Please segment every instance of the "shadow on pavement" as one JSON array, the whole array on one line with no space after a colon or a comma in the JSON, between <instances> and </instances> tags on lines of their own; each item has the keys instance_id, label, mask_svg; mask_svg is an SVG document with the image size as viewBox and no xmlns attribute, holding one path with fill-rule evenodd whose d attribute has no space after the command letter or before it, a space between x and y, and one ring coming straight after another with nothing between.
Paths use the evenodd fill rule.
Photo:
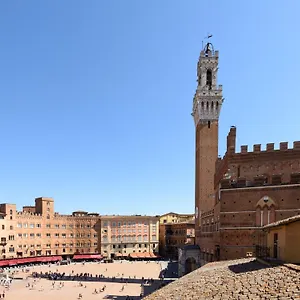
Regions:
<instances>
[{"instance_id":1,"label":"shadow on pavement","mask_svg":"<svg viewBox=\"0 0 300 300\"><path fill-rule=\"evenodd\" d=\"M178 278L178 262L169 262L166 269L165 268L165 273L164 277L167 278Z\"/></svg>"},{"instance_id":2,"label":"shadow on pavement","mask_svg":"<svg viewBox=\"0 0 300 300\"><path fill-rule=\"evenodd\" d=\"M128 296L112 295L107 295L103 298L105 299L109 299L122 300L138 300L143 299L139 296Z\"/></svg>"}]
</instances>

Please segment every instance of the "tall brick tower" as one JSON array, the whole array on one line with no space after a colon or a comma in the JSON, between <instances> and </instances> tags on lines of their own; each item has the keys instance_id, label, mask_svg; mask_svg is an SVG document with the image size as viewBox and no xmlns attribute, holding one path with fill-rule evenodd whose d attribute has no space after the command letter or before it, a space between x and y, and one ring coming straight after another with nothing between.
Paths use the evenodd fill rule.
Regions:
<instances>
[{"instance_id":1,"label":"tall brick tower","mask_svg":"<svg viewBox=\"0 0 300 300\"><path fill-rule=\"evenodd\" d=\"M193 108L192 115L194 119L196 133L195 178L195 220L196 244L201 245L200 224L201 226L201 215L213 209L215 204L214 189L214 182L215 164L218 157L218 120L223 100L222 93L222 86L217 84L218 61L219 55L218 51L214 51L212 43L207 43L201 52L197 67L198 86L193 101Z\"/></svg>"}]
</instances>

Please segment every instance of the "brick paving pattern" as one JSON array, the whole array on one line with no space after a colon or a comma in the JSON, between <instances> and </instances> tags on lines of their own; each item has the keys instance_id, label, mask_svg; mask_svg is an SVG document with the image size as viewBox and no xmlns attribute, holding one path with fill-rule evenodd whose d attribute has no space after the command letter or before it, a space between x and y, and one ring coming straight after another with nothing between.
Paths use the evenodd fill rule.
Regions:
<instances>
[{"instance_id":1,"label":"brick paving pattern","mask_svg":"<svg viewBox=\"0 0 300 300\"><path fill-rule=\"evenodd\" d=\"M260 299L278 299L282 300L291 299L300 299L300 273L298 269L285 266L280 266L270 267L257 261L253 259L244 259L229 261L210 263L156 291L143 299L148 300L173 300L212 299L216 300L239 299L249 299L253 300Z\"/></svg>"}]
</instances>

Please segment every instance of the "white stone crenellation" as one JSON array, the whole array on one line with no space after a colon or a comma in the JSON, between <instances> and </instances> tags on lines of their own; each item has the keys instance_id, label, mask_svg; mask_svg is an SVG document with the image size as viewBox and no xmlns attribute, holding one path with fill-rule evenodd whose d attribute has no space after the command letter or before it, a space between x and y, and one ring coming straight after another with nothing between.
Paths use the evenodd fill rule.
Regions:
<instances>
[{"instance_id":1,"label":"white stone crenellation","mask_svg":"<svg viewBox=\"0 0 300 300\"><path fill-rule=\"evenodd\" d=\"M197 67L198 86L194 97L192 115L194 119L195 127L199 123L208 123L208 121L214 121L219 119L221 108L223 102L222 89L222 85L217 85L218 59L219 55L218 51L213 52L213 51L206 52L202 49L200 56ZM210 79L208 78L210 71Z\"/></svg>"},{"instance_id":2,"label":"white stone crenellation","mask_svg":"<svg viewBox=\"0 0 300 300\"><path fill-rule=\"evenodd\" d=\"M219 119L219 116L223 100L222 98L220 99L216 99L214 100L210 99L209 101L197 100L196 101L195 108L193 112L194 121L196 127L198 123L205 123L209 121L214 121Z\"/></svg>"}]
</instances>

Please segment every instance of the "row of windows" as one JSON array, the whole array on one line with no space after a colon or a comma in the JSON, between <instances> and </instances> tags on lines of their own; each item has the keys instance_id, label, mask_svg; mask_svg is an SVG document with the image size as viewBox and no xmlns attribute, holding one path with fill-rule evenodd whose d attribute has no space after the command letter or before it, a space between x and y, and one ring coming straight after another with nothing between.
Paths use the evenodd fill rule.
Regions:
<instances>
[{"instance_id":1,"label":"row of windows","mask_svg":"<svg viewBox=\"0 0 300 300\"><path fill-rule=\"evenodd\" d=\"M112 229L111 233L114 234L129 233L137 233L135 232L141 233L142 231L142 229L137 229L139 230L133 229L125 228L127 229L117 230ZM146 228L144 228L143 232L146 233L148 233L148 229ZM154 226L152 229L152 232L156 232L156 228Z\"/></svg>"},{"instance_id":2,"label":"row of windows","mask_svg":"<svg viewBox=\"0 0 300 300\"><path fill-rule=\"evenodd\" d=\"M46 233L46 237L49 238L52 236L53 237L59 238L61 236L62 238L66 238L68 237L72 238L76 236L78 238L82 237L81 238L85 237L89 238L92 236L89 234L83 234L83 233L74 235L76 234L71 233L67 235L66 233L62 233L61 235L58 233L52 234L51 236L51 233ZM30 233L28 236L28 233L19 233L18 236L18 238L27 238L29 235L31 239L32 238L36 237L41 238L41 233ZM94 234L93 237L96 238L97 238L97 234Z\"/></svg>"},{"instance_id":3,"label":"row of windows","mask_svg":"<svg viewBox=\"0 0 300 300\"><path fill-rule=\"evenodd\" d=\"M206 220L202 220L202 225L209 224L211 223L212 225L214 222L214 218L209 219L208 217ZM218 215L217 220L219 220L219 216Z\"/></svg>"},{"instance_id":4,"label":"row of windows","mask_svg":"<svg viewBox=\"0 0 300 300\"><path fill-rule=\"evenodd\" d=\"M76 247L91 247L91 243L86 243L82 242L84 243L68 243L70 244L65 243L59 244L60 243L55 243L54 247L69 247L71 248L76 245ZM37 245L31 244L30 246L26 245L18 245L19 250L20 249L25 248L41 248L41 244L35 244ZM45 244L46 249L47 248L51 248L51 244ZM97 243L93 243L93 246L97 246L98 245Z\"/></svg>"},{"instance_id":5,"label":"row of windows","mask_svg":"<svg viewBox=\"0 0 300 300\"><path fill-rule=\"evenodd\" d=\"M126 244L120 245L121 244L117 245L112 245L112 249L116 249L125 248L126 250L127 246ZM136 247L141 248L146 247L144 248L148 248L148 245L146 244L139 244L137 245L136 246ZM152 247L154 248L157 246L154 244L152 244ZM131 248L131 245L128 245L128 248Z\"/></svg>"},{"instance_id":6,"label":"row of windows","mask_svg":"<svg viewBox=\"0 0 300 300\"><path fill-rule=\"evenodd\" d=\"M52 227L58 229L58 228L67 229L67 227L70 228L91 228L91 225L89 224L76 224L76 226L73 224L69 224L68 226L65 224L59 225L61 224L54 224ZM29 223L17 223L17 228L40 228L43 226L39 223L35 224L33 223L27 224ZM51 225L52 224L46 224L46 228L51 228ZM2 226L4 226L3 224Z\"/></svg>"},{"instance_id":7,"label":"row of windows","mask_svg":"<svg viewBox=\"0 0 300 300\"><path fill-rule=\"evenodd\" d=\"M1 237L1 242L4 243L6 242L6 237ZM14 235L9 235L8 239L10 240L14 240Z\"/></svg>"},{"instance_id":8,"label":"row of windows","mask_svg":"<svg viewBox=\"0 0 300 300\"><path fill-rule=\"evenodd\" d=\"M22 223L24 224L20 223L17 223L17 228L41 228L41 224L39 223L35 224L33 223L27 224L29 223Z\"/></svg>"},{"instance_id":9,"label":"row of windows","mask_svg":"<svg viewBox=\"0 0 300 300\"><path fill-rule=\"evenodd\" d=\"M186 240L172 240L168 239L167 241L166 239L166 244L169 245L175 245L179 246L180 245L184 245L186 242Z\"/></svg>"},{"instance_id":10,"label":"row of windows","mask_svg":"<svg viewBox=\"0 0 300 300\"><path fill-rule=\"evenodd\" d=\"M13 230L13 226L11 224L9 227L10 230ZM5 225L0 226L2 227L2 230L5 230Z\"/></svg>"},{"instance_id":11,"label":"row of windows","mask_svg":"<svg viewBox=\"0 0 300 300\"><path fill-rule=\"evenodd\" d=\"M113 254L120 253L121 255L122 252L121 251L115 252L114 250L115 253ZM142 250L139 249L138 252L141 253L142 251ZM126 250L123 250L124 255L125 253L126 255ZM131 251L134 253L137 251L133 250ZM109 252L105 250L104 253L105 253ZM154 248L155 248L155 246L151 247ZM144 252L146 252L146 250L143 251Z\"/></svg>"},{"instance_id":12,"label":"row of windows","mask_svg":"<svg viewBox=\"0 0 300 300\"><path fill-rule=\"evenodd\" d=\"M148 236L144 235L145 236L138 235L140 236L112 236L111 239L112 242L121 241L125 242L126 241L148 241ZM107 237L103 237L102 240L103 242L107 242L108 241ZM153 235L152 238L152 240L156 240L157 239L156 235Z\"/></svg>"},{"instance_id":13,"label":"row of windows","mask_svg":"<svg viewBox=\"0 0 300 300\"><path fill-rule=\"evenodd\" d=\"M174 235L186 235L187 231L184 229L178 229L180 230L175 230L174 233Z\"/></svg>"},{"instance_id":14,"label":"row of windows","mask_svg":"<svg viewBox=\"0 0 300 300\"><path fill-rule=\"evenodd\" d=\"M114 227L120 227L122 226L127 227L125 226L129 227L142 226L142 225L147 226L149 225L149 223L145 221L146 222L141 222L135 223L137 222L132 222L128 221L130 222L111 222L111 226ZM106 221L103 222L103 227L108 227L108 222ZM157 225L155 224L154 224L155 226Z\"/></svg>"},{"instance_id":15,"label":"row of windows","mask_svg":"<svg viewBox=\"0 0 300 300\"><path fill-rule=\"evenodd\" d=\"M201 231L204 232L212 232L219 231L219 226L221 225L218 223L220 222L216 223L212 225L204 225L201 227Z\"/></svg>"}]
</instances>

